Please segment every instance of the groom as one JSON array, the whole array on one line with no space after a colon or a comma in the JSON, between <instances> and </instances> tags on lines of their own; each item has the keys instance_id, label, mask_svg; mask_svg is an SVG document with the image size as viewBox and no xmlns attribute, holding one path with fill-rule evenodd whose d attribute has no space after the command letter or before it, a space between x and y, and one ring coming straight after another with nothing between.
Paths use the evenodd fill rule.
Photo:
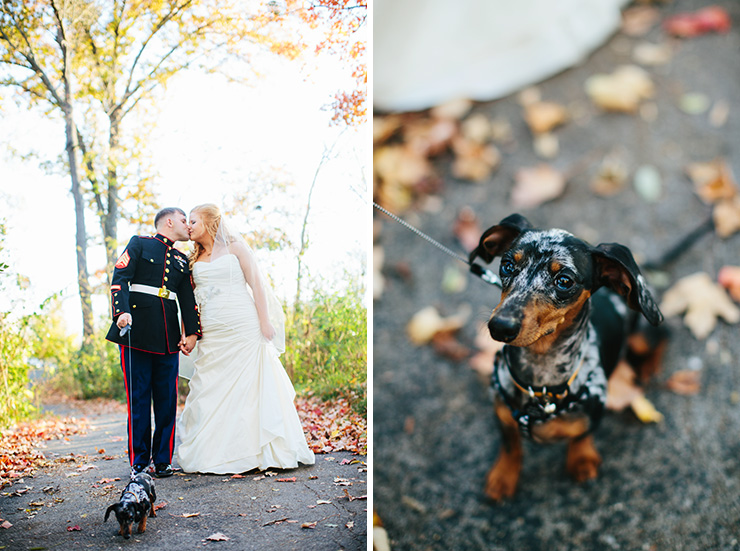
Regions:
<instances>
[{"instance_id":1,"label":"groom","mask_svg":"<svg viewBox=\"0 0 740 551\"><path fill-rule=\"evenodd\" d=\"M128 404L129 456L132 476L148 469L151 461L155 464L154 476L167 477L173 474L171 463L174 447L179 351L189 355L201 334L199 314L195 301L187 257L174 247L175 242L190 239L185 212L178 208L164 208L155 217L156 236L133 236L116 263L111 283L113 323L105 339L120 345L121 361ZM151 407L153 401L155 424L153 438L151 430ZM184 330L182 337L178 317L178 302ZM120 335L128 326L129 332Z\"/></svg>"}]
</instances>

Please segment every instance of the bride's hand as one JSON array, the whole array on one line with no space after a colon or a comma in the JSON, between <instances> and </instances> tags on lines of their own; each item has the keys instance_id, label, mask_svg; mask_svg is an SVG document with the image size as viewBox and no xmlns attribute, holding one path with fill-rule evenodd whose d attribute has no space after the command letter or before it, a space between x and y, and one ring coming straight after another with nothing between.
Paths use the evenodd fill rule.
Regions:
<instances>
[{"instance_id":1,"label":"bride's hand","mask_svg":"<svg viewBox=\"0 0 740 551\"><path fill-rule=\"evenodd\" d=\"M276 331L272 324L268 322L264 322L266 323L260 324L261 331L264 337L270 342L276 335Z\"/></svg>"}]
</instances>

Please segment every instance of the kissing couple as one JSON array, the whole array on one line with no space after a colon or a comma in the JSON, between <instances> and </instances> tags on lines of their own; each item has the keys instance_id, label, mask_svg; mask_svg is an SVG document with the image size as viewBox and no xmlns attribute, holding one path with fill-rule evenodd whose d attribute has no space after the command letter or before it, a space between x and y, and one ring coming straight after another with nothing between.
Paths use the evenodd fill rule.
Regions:
<instances>
[{"instance_id":1,"label":"kissing couple","mask_svg":"<svg viewBox=\"0 0 740 551\"><path fill-rule=\"evenodd\" d=\"M293 401L296 393L278 357L285 349L284 314L252 251L242 236L230 226L216 205L204 204L193 208L188 217L181 208L163 208L155 217L156 236L133 236L116 263L111 282L111 301L113 322L105 339L118 344L128 405L128 452L132 476L140 472L151 472L159 478L173 475L179 354L191 355L197 342L190 388L178 425L181 443L177 449L178 464L186 472L236 474L254 469L287 468L313 464L316 458L308 447ZM194 248L188 257L173 246L177 241L193 240ZM151 424L152 404L155 424L153 434Z\"/></svg>"}]
</instances>

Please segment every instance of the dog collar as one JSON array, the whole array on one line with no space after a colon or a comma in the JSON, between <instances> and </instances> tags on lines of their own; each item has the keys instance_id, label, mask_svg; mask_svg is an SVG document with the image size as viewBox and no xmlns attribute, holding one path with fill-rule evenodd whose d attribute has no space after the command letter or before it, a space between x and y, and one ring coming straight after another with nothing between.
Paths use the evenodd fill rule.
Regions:
<instances>
[{"instance_id":1,"label":"dog collar","mask_svg":"<svg viewBox=\"0 0 740 551\"><path fill-rule=\"evenodd\" d=\"M570 392L570 385L574 382L586 359L586 355L584 354L577 367L566 382L559 385L555 385L550 387L544 386L538 387L526 384L519 380L512 369L506 353L503 353L503 362L507 368L513 384L522 392L526 394L531 398L540 398L547 403L543 407L546 413L554 413L557 407L553 400L561 400L568 396Z\"/></svg>"}]
</instances>

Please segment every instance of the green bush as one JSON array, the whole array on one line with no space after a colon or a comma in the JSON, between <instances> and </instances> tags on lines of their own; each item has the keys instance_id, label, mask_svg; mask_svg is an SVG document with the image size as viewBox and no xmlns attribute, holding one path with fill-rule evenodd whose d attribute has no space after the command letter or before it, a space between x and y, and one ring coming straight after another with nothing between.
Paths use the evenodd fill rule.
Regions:
<instances>
[{"instance_id":1,"label":"green bush","mask_svg":"<svg viewBox=\"0 0 740 551\"><path fill-rule=\"evenodd\" d=\"M362 414L366 413L367 357L367 310L362 301L363 289L359 285L341 293L328 293L322 290L316 290L308 302L295 305L286 322L286 352L284 356L285 366L293 381L297 391L304 394L311 393L324 399L340 396L348 397L355 409Z\"/></svg>"},{"instance_id":2,"label":"green bush","mask_svg":"<svg viewBox=\"0 0 740 551\"><path fill-rule=\"evenodd\" d=\"M32 342L28 316L16 322L10 322L6 314L0 314L0 428L5 428L16 422L27 418L37 411L34 394L29 379L29 373L31 366L28 360L32 352Z\"/></svg>"}]
</instances>

